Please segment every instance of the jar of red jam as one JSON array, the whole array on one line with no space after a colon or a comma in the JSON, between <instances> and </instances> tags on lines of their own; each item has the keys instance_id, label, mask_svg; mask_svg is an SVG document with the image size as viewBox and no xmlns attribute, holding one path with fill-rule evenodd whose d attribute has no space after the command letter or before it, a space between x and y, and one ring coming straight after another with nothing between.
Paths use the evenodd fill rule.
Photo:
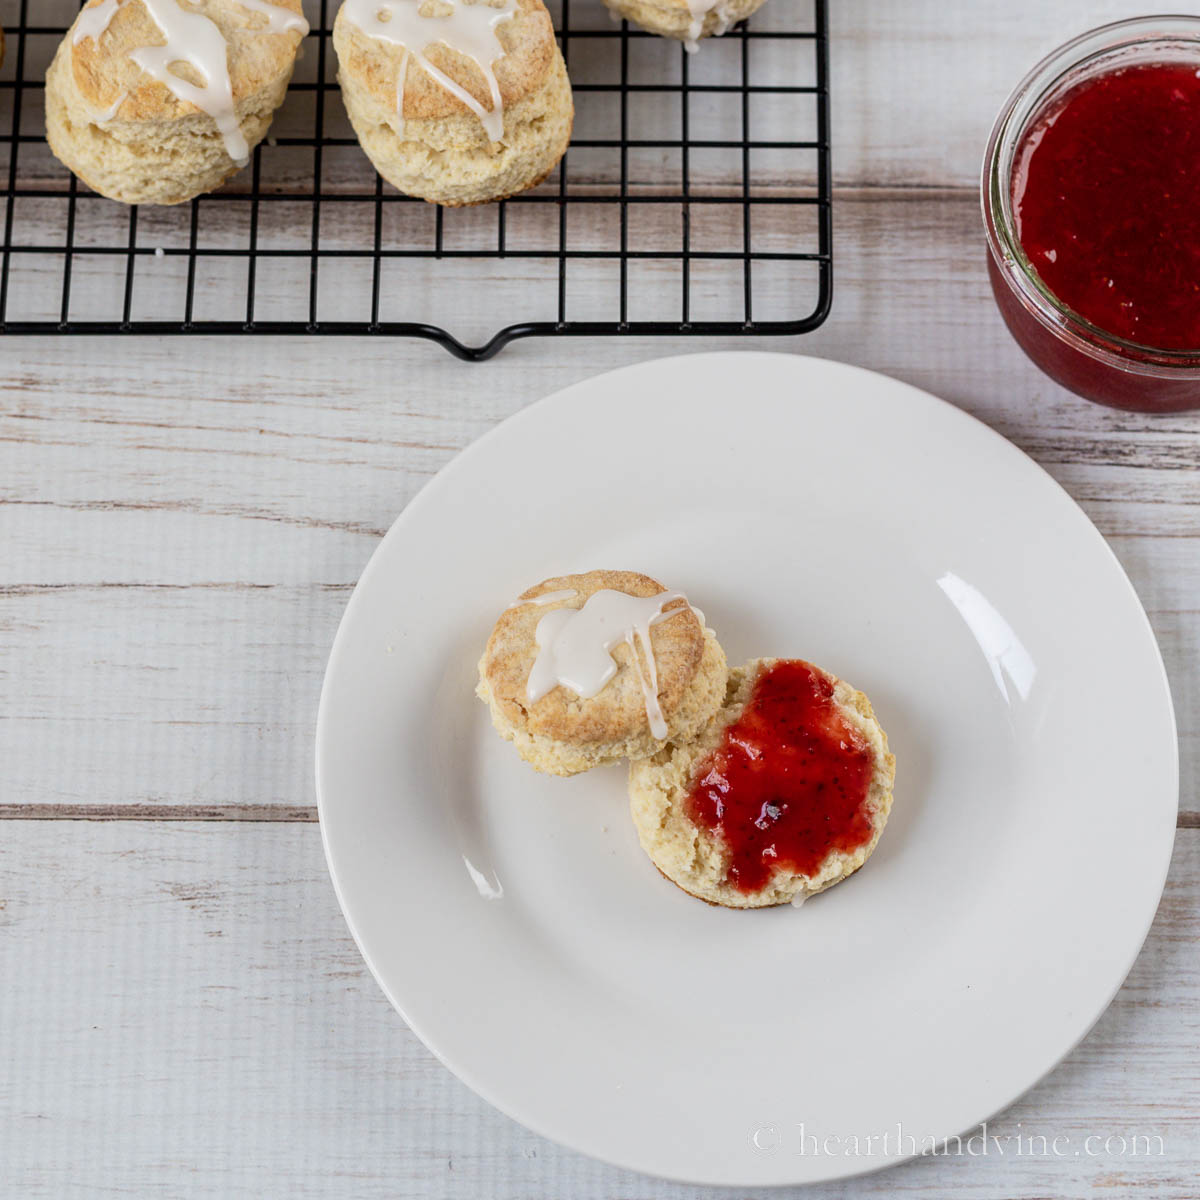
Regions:
<instances>
[{"instance_id":1,"label":"jar of red jam","mask_svg":"<svg viewBox=\"0 0 1200 1200\"><path fill-rule=\"evenodd\" d=\"M1030 358L1056 381L1095 402L1135 411L1162 412L1200 408L1200 17L1166 16L1121 21L1085 34L1050 54L1023 80L1004 107L993 130L984 163L982 193L992 288L1007 326Z\"/></svg>"}]
</instances>

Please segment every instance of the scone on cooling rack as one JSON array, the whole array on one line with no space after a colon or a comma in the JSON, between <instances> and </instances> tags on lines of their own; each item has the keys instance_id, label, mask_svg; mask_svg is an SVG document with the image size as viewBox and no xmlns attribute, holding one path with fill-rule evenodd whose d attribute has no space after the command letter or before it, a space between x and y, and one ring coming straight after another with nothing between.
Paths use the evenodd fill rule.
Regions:
<instances>
[{"instance_id":1,"label":"scone on cooling rack","mask_svg":"<svg viewBox=\"0 0 1200 1200\"><path fill-rule=\"evenodd\" d=\"M688 741L710 722L725 697L727 674L725 655L714 635L680 592L669 592L656 580L634 572L600 570L550 579L528 590L499 616L480 662L477 695L489 705L494 726L537 771L564 777L604 763L654 754L672 740Z\"/></svg>"},{"instance_id":2,"label":"scone on cooling rack","mask_svg":"<svg viewBox=\"0 0 1200 1200\"><path fill-rule=\"evenodd\" d=\"M684 891L711 904L737 909L797 903L842 881L861 867L875 848L891 810L895 762L867 697L823 670L800 660L763 658L730 671L727 696L719 713L694 741L674 743L653 757L631 764L629 782L632 814L641 845L660 872Z\"/></svg>"},{"instance_id":3,"label":"scone on cooling rack","mask_svg":"<svg viewBox=\"0 0 1200 1200\"><path fill-rule=\"evenodd\" d=\"M380 175L404 193L446 206L472 205L502 199L538 184L553 170L568 146L574 114L571 86L543 0L345 0L335 22L334 35L343 100L360 144Z\"/></svg>"},{"instance_id":4,"label":"scone on cooling rack","mask_svg":"<svg viewBox=\"0 0 1200 1200\"><path fill-rule=\"evenodd\" d=\"M252 148L261 141L285 95L301 40L309 29L296 0L89 0L61 43L46 76L46 128L48 143L58 159L96 192L126 203L176 204L217 188L248 160Z\"/></svg>"},{"instance_id":5,"label":"scone on cooling rack","mask_svg":"<svg viewBox=\"0 0 1200 1200\"><path fill-rule=\"evenodd\" d=\"M695 49L701 39L711 36L721 36L736 23L749 17L764 4L766 0L603 0L611 12L618 17L631 21L650 32L683 41L689 49Z\"/></svg>"}]
</instances>

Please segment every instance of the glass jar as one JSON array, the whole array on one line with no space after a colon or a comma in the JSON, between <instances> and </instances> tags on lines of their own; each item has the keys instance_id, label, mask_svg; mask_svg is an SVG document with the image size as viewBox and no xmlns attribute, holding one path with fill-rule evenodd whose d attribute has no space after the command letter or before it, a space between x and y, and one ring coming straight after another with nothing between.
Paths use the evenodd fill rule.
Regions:
<instances>
[{"instance_id":1,"label":"glass jar","mask_svg":"<svg viewBox=\"0 0 1200 1200\"><path fill-rule=\"evenodd\" d=\"M1200 73L1200 17L1162 16L1120 21L1086 33L1052 52L1023 79L1000 112L989 141L982 173L982 204L989 251L989 273L996 302L1013 336L1031 359L1058 383L1093 401L1127 410L1163 412L1200 408L1200 350L1163 350L1127 341L1090 323L1058 299L1040 278L1018 239L1013 209L1013 165L1026 132L1064 95L1089 79L1134 65L1194 63Z\"/></svg>"}]
</instances>

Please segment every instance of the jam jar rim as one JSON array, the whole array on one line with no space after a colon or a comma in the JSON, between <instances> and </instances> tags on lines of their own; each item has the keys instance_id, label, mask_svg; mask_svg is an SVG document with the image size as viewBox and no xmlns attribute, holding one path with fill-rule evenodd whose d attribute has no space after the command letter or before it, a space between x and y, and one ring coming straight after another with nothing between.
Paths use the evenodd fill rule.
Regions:
<instances>
[{"instance_id":1,"label":"jam jar rim","mask_svg":"<svg viewBox=\"0 0 1200 1200\"><path fill-rule=\"evenodd\" d=\"M1056 93L1064 92L1075 74L1098 62L1147 46L1193 43L1200 70L1200 15L1166 14L1124 19L1096 27L1064 43L1040 60L1017 85L1002 107L991 132L983 162L981 182L981 206L991 257L1023 307L1061 340L1112 367L1129 372L1176 378L1181 372L1200 371L1200 348L1165 349L1127 340L1097 326L1061 301L1041 279L1017 237L1011 204L1012 166L1019 139Z\"/></svg>"}]
</instances>

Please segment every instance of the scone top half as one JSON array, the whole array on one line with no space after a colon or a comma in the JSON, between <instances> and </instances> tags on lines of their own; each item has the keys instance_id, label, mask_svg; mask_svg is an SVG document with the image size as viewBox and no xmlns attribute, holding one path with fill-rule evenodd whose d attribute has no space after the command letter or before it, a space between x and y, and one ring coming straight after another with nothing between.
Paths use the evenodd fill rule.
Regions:
<instances>
[{"instance_id":1,"label":"scone top half","mask_svg":"<svg viewBox=\"0 0 1200 1200\"><path fill-rule=\"evenodd\" d=\"M491 74L499 92L501 116L543 89L561 61L551 19L542 0L391 0L384 4L345 2L339 11L333 32L343 89L352 94L357 105L367 105L375 119L405 133L424 141L445 140L446 147L485 144L492 140L473 107L454 90L463 89L487 115L495 111ZM456 45L452 26L456 7L465 5L492 10L497 16L492 31L504 53L490 62L468 51L478 37L465 37ZM411 46L389 38L387 21L377 27L370 18L412 6L428 21L429 34L419 34ZM429 125L439 126L443 139L429 137ZM455 85L448 88L435 72ZM444 27L447 40L436 40Z\"/></svg>"},{"instance_id":2,"label":"scone top half","mask_svg":"<svg viewBox=\"0 0 1200 1200\"><path fill-rule=\"evenodd\" d=\"M629 783L632 816L644 850L661 873L686 892L715 906L753 908L797 903L836 884L860 868L875 849L891 809L895 761L867 697L842 680L804 661L760 658L730 672L725 705L694 741L669 746L652 758L631 764ZM805 691L811 686L816 700L798 728L787 725L801 709L771 708L778 692L742 724L747 709L763 700L755 686L776 667L795 668ZM777 735L781 751L772 750Z\"/></svg>"},{"instance_id":3,"label":"scone top half","mask_svg":"<svg viewBox=\"0 0 1200 1200\"><path fill-rule=\"evenodd\" d=\"M106 0L89 0L64 40L61 53L68 54L74 94L85 107L125 122L167 122L185 117L206 115L201 107L174 94L169 87L143 70L132 56L137 51L166 44L162 30L143 0L121 0L98 36L75 39L77 28L92 10L105 8ZM270 0L270 8L264 11L229 0L198 0L192 4L168 0L164 3L202 15L216 27L225 43L225 62L235 110L240 118L248 107L257 115L259 95L268 93L272 109L278 102L291 75L297 49L308 26L296 22L275 31L270 27L283 13L302 18L302 0ZM201 88L207 82L196 68L185 61L189 46L179 45L180 59L171 69L187 82Z\"/></svg>"},{"instance_id":4,"label":"scone top half","mask_svg":"<svg viewBox=\"0 0 1200 1200\"><path fill-rule=\"evenodd\" d=\"M616 645L610 652L616 671L598 693L586 699L561 683L533 701L529 695L530 677L539 655L538 628L545 617L559 609L580 610L598 591L609 590L640 598L656 597L667 591L657 580L635 572L599 570L548 579L526 592L497 620L480 663L478 695L489 704L496 729L515 744L522 757L537 769L555 775L571 775L603 763L653 754L672 739L693 737L712 717L724 698L727 672L724 654L714 636L681 595L662 604L662 617L650 626L650 642L657 682L656 700L664 727L654 734L647 696L649 666L636 638Z\"/></svg>"}]
</instances>

